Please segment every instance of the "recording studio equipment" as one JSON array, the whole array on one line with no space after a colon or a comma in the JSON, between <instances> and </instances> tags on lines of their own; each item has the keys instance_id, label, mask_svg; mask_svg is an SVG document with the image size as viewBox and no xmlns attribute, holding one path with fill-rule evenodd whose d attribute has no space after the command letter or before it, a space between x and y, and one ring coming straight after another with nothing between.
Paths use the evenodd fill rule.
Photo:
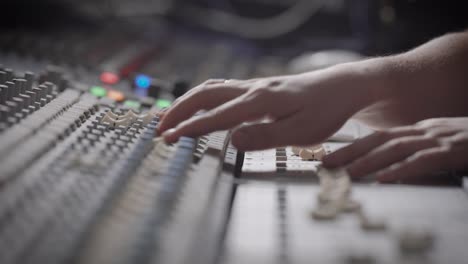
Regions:
<instances>
[{"instance_id":1,"label":"recording studio equipment","mask_svg":"<svg viewBox=\"0 0 468 264\"><path fill-rule=\"evenodd\" d=\"M230 144L228 132L219 132L198 138L181 138L177 144L167 145L158 136L155 129L159 121L155 113L164 108L169 107L174 99L205 79L226 76L247 78L255 74L274 74L281 65L272 58L262 57L254 52L242 52L251 48L245 43L230 47L217 39L198 39L182 34L175 34L164 28L154 32L160 38L148 37L118 29L118 24L91 32L77 31L72 34L65 31L50 33L17 30L3 33L0 39L0 116L0 263L212 263L219 259L235 188L234 179L240 172L242 159Z\"/></svg>"},{"instance_id":2,"label":"recording studio equipment","mask_svg":"<svg viewBox=\"0 0 468 264\"><path fill-rule=\"evenodd\" d=\"M255 41L230 34L203 30L194 25L181 25L177 17L193 18L174 13L176 7L193 5L194 1L148 1L135 2L120 1L63 1L93 15L93 19L75 20L74 13L60 8L42 12L54 6L18 1L12 5L35 6L40 14L25 21L34 10L18 8L1 18L0 53L0 263L97 264L117 263L212 264L265 263L430 263L465 263L468 256L466 249L468 212L465 180L453 172L434 173L428 186L400 184L380 185L368 179L354 183L343 170L330 171L320 167L322 157L373 131L351 120L325 143L313 146L290 146L260 151L240 152L230 142L230 131L219 131L196 138L183 137L175 144L166 144L157 133L158 113L187 91L210 78L243 79L284 74L311 69L311 56L297 57L305 52L298 43L284 39L278 42ZM333 50L327 62L317 68L341 61L360 59L359 54ZM234 2L286 8L299 1L239 1ZM325 11L340 13L344 8L340 1L329 1ZM169 17L137 17L142 14L154 15L154 10ZM318 42L312 45L316 51L329 42ZM352 47L348 42L329 49ZM212 27L227 29L221 23ZM210 1L203 1L202 12ZM138 11L122 8L131 5ZM44 1L56 4L61 1ZM133 19L122 20L127 15Z\"/></svg>"}]
</instances>

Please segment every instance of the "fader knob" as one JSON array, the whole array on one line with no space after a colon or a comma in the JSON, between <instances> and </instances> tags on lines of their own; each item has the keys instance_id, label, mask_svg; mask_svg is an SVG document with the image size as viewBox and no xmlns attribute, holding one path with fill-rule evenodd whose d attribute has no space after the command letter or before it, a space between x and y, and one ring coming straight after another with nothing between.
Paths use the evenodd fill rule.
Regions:
<instances>
[{"instance_id":1,"label":"fader knob","mask_svg":"<svg viewBox=\"0 0 468 264\"><path fill-rule=\"evenodd\" d=\"M2 84L7 81L7 79L6 81L7 76L6 72L2 71L0 71L0 84Z\"/></svg>"},{"instance_id":2,"label":"fader knob","mask_svg":"<svg viewBox=\"0 0 468 264\"><path fill-rule=\"evenodd\" d=\"M5 82L5 84L7 86L6 93L6 99L9 100L13 97L15 96L15 84L12 82L9 81Z\"/></svg>"},{"instance_id":3,"label":"fader knob","mask_svg":"<svg viewBox=\"0 0 468 264\"><path fill-rule=\"evenodd\" d=\"M0 84L0 104L6 103L5 102L7 99L7 93L8 87L6 85Z\"/></svg>"},{"instance_id":4,"label":"fader knob","mask_svg":"<svg viewBox=\"0 0 468 264\"><path fill-rule=\"evenodd\" d=\"M14 82L16 86L16 88L18 92L18 94L25 93L26 89L25 89L26 84L26 80L24 79L14 79Z\"/></svg>"},{"instance_id":5,"label":"fader knob","mask_svg":"<svg viewBox=\"0 0 468 264\"><path fill-rule=\"evenodd\" d=\"M60 68L56 66L49 65L47 68L47 74L49 78L50 81L54 83L58 83L58 82L60 78L63 74L63 70Z\"/></svg>"},{"instance_id":6,"label":"fader knob","mask_svg":"<svg viewBox=\"0 0 468 264\"><path fill-rule=\"evenodd\" d=\"M13 70L8 68L7 68L3 71L6 73L6 77L5 81L9 81L12 80L14 75L13 74Z\"/></svg>"},{"instance_id":7,"label":"fader knob","mask_svg":"<svg viewBox=\"0 0 468 264\"><path fill-rule=\"evenodd\" d=\"M24 79L26 80L25 89L27 91L31 90L32 88L32 87L34 80L35 76L34 73L30 72L26 72L24 75Z\"/></svg>"}]
</instances>

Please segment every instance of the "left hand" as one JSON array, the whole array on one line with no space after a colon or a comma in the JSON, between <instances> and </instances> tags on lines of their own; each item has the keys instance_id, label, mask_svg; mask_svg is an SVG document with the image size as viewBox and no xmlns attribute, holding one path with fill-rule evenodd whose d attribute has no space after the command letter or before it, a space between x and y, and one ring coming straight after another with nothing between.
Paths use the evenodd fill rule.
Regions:
<instances>
[{"instance_id":1,"label":"left hand","mask_svg":"<svg viewBox=\"0 0 468 264\"><path fill-rule=\"evenodd\" d=\"M413 125L392 128L374 133L357 141L323 158L323 165L328 168L345 166L351 177L360 178L374 173L378 181L389 182L401 180L411 180L438 170L458 170L468 168L468 117L460 118L440 118L424 120Z\"/></svg>"}]
</instances>

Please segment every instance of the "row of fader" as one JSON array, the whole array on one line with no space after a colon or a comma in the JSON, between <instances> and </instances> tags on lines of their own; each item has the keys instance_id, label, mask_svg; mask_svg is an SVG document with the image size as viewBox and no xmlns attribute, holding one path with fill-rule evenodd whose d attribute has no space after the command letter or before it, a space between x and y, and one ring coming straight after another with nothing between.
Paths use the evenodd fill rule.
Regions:
<instances>
[{"instance_id":1,"label":"row of fader","mask_svg":"<svg viewBox=\"0 0 468 264\"><path fill-rule=\"evenodd\" d=\"M150 111L144 114L140 115L139 115L132 110L130 108L125 114L121 115L119 115L109 110L105 114L101 120L101 123L106 124L113 127L128 127L133 123L140 119L142 121L142 125L145 126L157 115L154 111Z\"/></svg>"}]
</instances>

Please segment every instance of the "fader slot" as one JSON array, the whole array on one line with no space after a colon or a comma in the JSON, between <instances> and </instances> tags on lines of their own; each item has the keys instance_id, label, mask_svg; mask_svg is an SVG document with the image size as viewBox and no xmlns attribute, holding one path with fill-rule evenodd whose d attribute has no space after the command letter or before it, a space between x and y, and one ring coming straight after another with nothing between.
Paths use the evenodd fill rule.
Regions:
<instances>
[{"instance_id":1,"label":"fader slot","mask_svg":"<svg viewBox=\"0 0 468 264\"><path fill-rule=\"evenodd\" d=\"M82 166L76 168L82 175L78 180L77 184L66 196L62 197L63 202L62 206L57 206L58 214L64 217L55 218L47 230L48 236L43 238L43 240L39 247L31 250L32 254L28 256L27 260L33 263L39 259L43 260L48 263L59 263L74 255L73 248L86 231L86 227L91 223L96 214L103 204L116 190L120 188L123 181L134 173L133 169L139 165L139 159L145 156L149 146L146 142L151 142L153 135L154 125L149 128L145 128L143 132L138 132L137 140L117 153L99 147L99 144L89 146L88 157L81 157L81 160L92 160L95 153L99 153L104 154L104 157L100 156L98 158L106 160L105 155L111 158L108 164L99 164L98 160L91 164L87 164L83 170L79 170ZM63 242L63 234L71 224L79 226L80 229L68 234L67 244ZM104 136L104 141L115 136L115 131L108 131L109 137ZM59 251L52 251L50 250L59 246L63 249ZM109 164L111 169L106 169Z\"/></svg>"},{"instance_id":2,"label":"fader slot","mask_svg":"<svg viewBox=\"0 0 468 264\"><path fill-rule=\"evenodd\" d=\"M72 106L61 115L49 123L38 132L33 137L29 138L22 142L3 159L0 163L1 180L4 181L15 174L21 171L31 163L37 156L46 151L61 139L76 129L77 125L81 125L81 120L85 115L86 112L94 109L95 105L95 101L84 101Z\"/></svg>"}]
</instances>

